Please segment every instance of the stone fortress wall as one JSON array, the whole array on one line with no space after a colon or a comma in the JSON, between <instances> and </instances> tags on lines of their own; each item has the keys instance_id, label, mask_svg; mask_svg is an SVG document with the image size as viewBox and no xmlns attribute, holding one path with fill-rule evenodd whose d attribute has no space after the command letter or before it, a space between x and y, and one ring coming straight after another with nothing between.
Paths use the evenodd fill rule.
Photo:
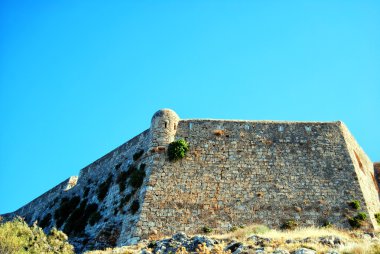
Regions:
<instances>
[{"instance_id":1,"label":"stone fortress wall","mask_svg":"<svg viewBox=\"0 0 380 254\"><path fill-rule=\"evenodd\" d=\"M139 212L131 213L130 210L132 204L135 200L142 204L146 187L134 189L127 185L124 191L120 191L117 179L121 172L125 172L132 165L138 168L144 163L147 174L151 171L149 164L150 157L143 153L137 160L133 159L134 155L142 151L147 151L151 141L151 134L148 129L84 168L80 172L79 177L71 177L55 187L14 212L2 215L6 219L10 219L16 216L21 216L31 225L34 221L41 222L48 214L52 217L48 225L44 228L48 232L53 226L65 231L65 222L62 226L58 226L54 216L56 212L65 198L71 200L76 197L80 197L81 202L85 199L87 204L98 204L98 211L101 215L101 219L94 225L87 225L81 234L69 234L71 241L78 250L97 248L102 248L136 241L135 235L136 225L139 218ZM99 200L98 193L101 185L107 182L109 181L106 194L103 200ZM78 203L68 214L67 219L82 203ZM82 239L87 239L84 244Z\"/></svg>"},{"instance_id":2,"label":"stone fortress wall","mask_svg":"<svg viewBox=\"0 0 380 254\"><path fill-rule=\"evenodd\" d=\"M314 225L319 226L327 222L343 227L349 227L347 217L354 216L357 211L352 211L347 203L353 200L359 200L363 211L370 215L371 226L378 228L373 214L380 211L377 184L373 177L373 165L343 124L339 122L288 122L254 121L198 120L179 120L175 139L184 138L190 145L190 151L188 156L180 162L169 162L164 156L158 157L148 184L152 186L147 193L138 226L139 233L144 237L152 236L152 232L159 231L163 234L170 234L177 231L183 231L191 233L199 233L204 226L223 231L243 224L262 223L279 228L287 220L297 220L301 225Z\"/></svg>"},{"instance_id":3,"label":"stone fortress wall","mask_svg":"<svg viewBox=\"0 0 380 254\"><path fill-rule=\"evenodd\" d=\"M320 225L329 222L341 227L349 227L346 217L355 215L358 211L353 211L347 204L353 200L359 200L363 211L369 215L367 227L378 228L373 214L380 211L379 194L372 163L343 124L339 122L293 122L180 119L174 111L166 109L154 113L150 128L81 170L78 178L70 178L25 206L12 213L4 215L6 219L16 215L23 216L30 223L44 220L49 213L51 217L45 231L58 224L55 215L62 205L64 199L80 198L81 203L72 208L68 216L77 213L83 203L88 206L96 204L100 219L93 225L87 224L81 233L69 234L73 244L80 250L135 243L142 238L153 238L182 231L192 234L200 232L206 226L218 231L226 231L235 226L254 223L260 223L279 228L287 220L295 220L301 225ZM183 160L173 162L168 161L166 151L169 143L180 138L187 140L191 149ZM131 182L131 173L139 170L144 172L143 182L137 186ZM106 195L101 198L98 193L106 187ZM63 230L68 221L58 227Z\"/></svg>"}]
</instances>

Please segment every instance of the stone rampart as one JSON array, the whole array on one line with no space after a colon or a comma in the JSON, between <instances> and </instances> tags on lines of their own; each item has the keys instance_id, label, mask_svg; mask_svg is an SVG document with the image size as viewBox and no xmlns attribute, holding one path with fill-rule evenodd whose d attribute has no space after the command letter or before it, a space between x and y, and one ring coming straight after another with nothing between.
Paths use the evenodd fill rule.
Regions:
<instances>
[{"instance_id":1,"label":"stone rampart","mask_svg":"<svg viewBox=\"0 0 380 254\"><path fill-rule=\"evenodd\" d=\"M96 204L100 218L96 223L92 225L87 222L83 231L70 233L69 232L70 240L76 247L78 251L88 248L102 248L137 241L132 237L135 235L136 225L139 218L139 207L132 212L130 210L133 203L140 205L143 201L146 189L143 184L138 188L132 188L128 183L128 179L123 179L125 183L125 190L120 190L119 179L122 172L126 172L132 168L139 168L144 163L146 175L149 175L151 169L149 163L150 158L147 154L151 138L150 130L147 130L140 134L89 165L80 171L79 177L71 177L26 205L14 212L3 215L7 220L17 215L25 218L27 222L31 224L35 221L42 222L48 215L51 218L44 227L46 231L55 226L67 232L66 223L57 226L57 222L56 215L62 205L63 200L72 200L79 196L80 202L66 212L68 221L72 214L78 213L82 203L88 206ZM104 197L100 198L99 192L104 192ZM85 214L80 214L78 220L82 219ZM86 243L82 243L83 237L87 238ZM83 209L80 213L86 213Z\"/></svg>"},{"instance_id":2,"label":"stone rampart","mask_svg":"<svg viewBox=\"0 0 380 254\"><path fill-rule=\"evenodd\" d=\"M354 216L357 211L352 211L347 203L353 200L359 200L365 212L370 214L379 211L379 200L373 197L377 191L372 181L368 160L347 132L343 135L340 122L323 123L313 122L232 121L215 120L180 120L175 139L184 138L190 143L190 152L186 158L178 162L169 162L163 155L156 160L149 183L153 187L147 192L144 205L138 226L143 237L151 236L151 232L158 230L164 234L170 234L176 231L184 231L190 233L198 233L206 226L221 231L244 224L261 223L278 228L288 220L296 220L301 226L314 225L319 226L325 223L331 223L343 227L349 227L347 217ZM367 177L359 176L358 182L352 158L348 150L356 152L362 156ZM351 144L348 149L345 138ZM367 206L373 207L367 211Z\"/></svg>"},{"instance_id":3,"label":"stone rampart","mask_svg":"<svg viewBox=\"0 0 380 254\"><path fill-rule=\"evenodd\" d=\"M65 231L78 251L109 246L132 244L143 238L155 238L181 231L191 234L200 233L205 226L220 232L227 231L236 226L258 223L278 228L287 222L293 221L303 226L331 223L339 227L349 228L348 218L353 217L359 212L364 212L370 217L364 227L378 229L374 214L380 211L378 184L375 179L373 164L346 128L341 122L296 122L217 120L197 119L181 120L173 110L164 109L154 113L150 128L81 170L78 177L71 177L15 212L5 215L6 220L18 214L31 223L37 220L47 231L54 226ZM184 159L174 162L168 161L166 149L169 143L182 138L188 141L190 150ZM355 211L348 203L358 200L362 207Z\"/></svg>"}]
</instances>

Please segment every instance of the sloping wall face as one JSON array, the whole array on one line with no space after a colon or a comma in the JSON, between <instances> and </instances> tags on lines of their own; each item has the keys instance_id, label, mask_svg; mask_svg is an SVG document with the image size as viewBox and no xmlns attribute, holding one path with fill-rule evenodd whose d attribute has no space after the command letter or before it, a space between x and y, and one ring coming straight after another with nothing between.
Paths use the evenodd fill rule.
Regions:
<instances>
[{"instance_id":1,"label":"sloping wall face","mask_svg":"<svg viewBox=\"0 0 380 254\"><path fill-rule=\"evenodd\" d=\"M185 159L175 162L168 162L165 154L156 155L148 188L137 231L143 237L153 237L156 231L166 235L178 231L184 231L190 233L199 233L205 225L218 231L225 231L234 226L255 223L260 223L275 227L279 227L289 220L295 220L301 225L321 225L328 222L344 227L349 227L346 216L353 216L358 211L353 211L347 203L353 200L359 200L365 207L365 201L340 127L340 123L321 123L234 121L202 120L180 120L175 139L184 138L190 143L190 151ZM363 183L369 180L363 178Z\"/></svg>"},{"instance_id":2,"label":"sloping wall face","mask_svg":"<svg viewBox=\"0 0 380 254\"><path fill-rule=\"evenodd\" d=\"M375 219L374 214L380 212L379 193L379 187L376 178L375 174L374 165L366 154L356 141L347 128L343 123L341 126L342 132L344 136L351 159L356 172L356 176L359 182L365 201L366 207L370 216L370 219L376 230L379 226Z\"/></svg>"},{"instance_id":3,"label":"sloping wall face","mask_svg":"<svg viewBox=\"0 0 380 254\"><path fill-rule=\"evenodd\" d=\"M71 177L15 212L4 215L6 219L18 215L26 218L27 223L36 222L47 231L54 226L66 232L78 252L88 249L100 249L110 246L132 244L143 238L153 238L181 231L192 234L202 232L202 228L207 227L223 232L235 226L257 223L278 227L292 220L303 226L329 223L348 228L348 218L362 211L369 215L367 227L378 227L373 214L380 211L378 186L375 181L373 165L342 122L328 123L251 121L197 120L181 120L173 110L162 109L153 116L150 128L81 170L78 177ZM168 143L182 137L189 142L190 150L184 159L173 162L168 161L166 151ZM348 204L357 199L361 204L361 210L354 210Z\"/></svg>"},{"instance_id":4,"label":"sloping wall face","mask_svg":"<svg viewBox=\"0 0 380 254\"><path fill-rule=\"evenodd\" d=\"M147 130L81 170L77 182L68 187L70 178L13 213L7 214L7 219L16 215L25 217L28 223L32 223L37 220L39 225L47 231L54 226L62 230L70 236L70 242L74 244L77 251L95 248L99 249L132 241L137 220L138 222L145 191L144 182L151 169L148 164L150 159L147 154L151 133ZM145 172L138 183L131 183L131 177L140 169Z\"/></svg>"}]
</instances>

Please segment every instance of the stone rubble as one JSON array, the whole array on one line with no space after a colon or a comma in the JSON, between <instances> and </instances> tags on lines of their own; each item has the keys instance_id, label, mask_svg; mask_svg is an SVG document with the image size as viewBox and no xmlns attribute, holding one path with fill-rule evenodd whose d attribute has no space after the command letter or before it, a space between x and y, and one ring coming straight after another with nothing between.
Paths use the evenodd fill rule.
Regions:
<instances>
[{"instance_id":1,"label":"stone rubble","mask_svg":"<svg viewBox=\"0 0 380 254\"><path fill-rule=\"evenodd\" d=\"M196 253L196 249L201 245L205 244L209 250L214 249L215 245L223 243L221 240L214 239L208 236L198 235L191 237L187 236L184 232L175 233L171 238L167 238L162 240L152 241L145 245L148 246L139 252L141 253L148 254L174 254L181 247L185 247L188 253ZM261 237L257 235L252 235L247 238L248 245L234 240L227 240L224 249L225 252L230 251L231 254L317 254L316 250L310 249L305 247L301 247L291 252L285 249L280 248L270 251L268 250L271 243L273 243L273 239L269 238ZM320 244L333 248L326 253L329 254L340 254L336 249L346 244L346 241L337 236L332 235L313 238L309 237L302 239L287 239L285 243L294 244L303 244L307 243ZM376 241L380 241L374 234L371 240ZM360 237L367 236L371 236L371 234L364 233L360 235Z\"/></svg>"}]
</instances>

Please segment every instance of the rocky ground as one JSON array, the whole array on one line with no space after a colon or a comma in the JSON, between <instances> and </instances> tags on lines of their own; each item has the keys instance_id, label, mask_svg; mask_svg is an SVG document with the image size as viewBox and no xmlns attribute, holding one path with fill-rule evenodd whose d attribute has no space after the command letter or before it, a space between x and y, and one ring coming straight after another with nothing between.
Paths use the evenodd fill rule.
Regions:
<instances>
[{"instance_id":1,"label":"rocky ground","mask_svg":"<svg viewBox=\"0 0 380 254\"><path fill-rule=\"evenodd\" d=\"M184 233L178 233L169 238L152 241L143 241L136 245L98 251L87 252L87 254L97 254L120 253L124 254L135 253L141 253L148 254L152 253L169 254L179 253L182 254L192 253L205 254L222 254L226 253L239 254L249 254L253 253L262 254L266 253L281 254L308 254L323 253L327 254L350 253L357 254L366 253L370 254L380 253L380 239L377 234L373 233L340 231L335 229L319 229L315 228L299 229L292 231L281 231L269 230L265 232L260 232L249 229L240 229L235 232L222 235L203 235L189 236Z\"/></svg>"}]
</instances>

